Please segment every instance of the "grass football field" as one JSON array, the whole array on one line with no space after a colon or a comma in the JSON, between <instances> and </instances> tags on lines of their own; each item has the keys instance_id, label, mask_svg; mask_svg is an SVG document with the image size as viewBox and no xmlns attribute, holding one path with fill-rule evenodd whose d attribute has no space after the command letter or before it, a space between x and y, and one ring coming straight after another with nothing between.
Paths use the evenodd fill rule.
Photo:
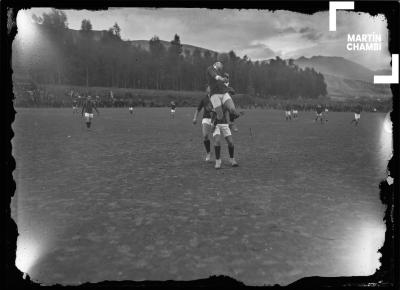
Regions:
<instances>
[{"instance_id":1,"label":"grass football field","mask_svg":"<svg viewBox=\"0 0 400 290\"><path fill-rule=\"evenodd\" d=\"M390 152L390 138L382 129L383 113L363 113L358 128L349 124L354 114L329 112L328 122L322 125L313 122L314 112L300 112L297 120L285 121L283 110L245 110L245 115L237 120L239 131L233 135L236 158L240 166L236 168L229 167L226 142L222 143L222 169L217 171L213 163L206 163L201 134L201 119L196 126L191 123L194 108L178 108L174 119L170 119L169 108L135 108L133 116L125 109L100 109L101 116L94 118L91 130L87 130L83 119L71 109L21 109L17 110L14 125L13 153L17 166L14 175L17 187L12 203L12 215L19 229L17 264L35 280L45 284L75 284L108 280L192 280L217 275L228 275L249 285L288 284L306 276L337 276L370 275L379 267L377 251L384 241L383 207L379 199L379 182L385 178L385 169Z\"/></svg>"}]
</instances>

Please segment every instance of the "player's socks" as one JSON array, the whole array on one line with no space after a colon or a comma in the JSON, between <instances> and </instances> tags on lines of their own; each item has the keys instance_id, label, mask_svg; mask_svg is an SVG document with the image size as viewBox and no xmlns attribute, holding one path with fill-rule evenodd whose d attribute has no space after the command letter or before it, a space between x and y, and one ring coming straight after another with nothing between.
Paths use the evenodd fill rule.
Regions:
<instances>
[{"instance_id":1,"label":"player's socks","mask_svg":"<svg viewBox=\"0 0 400 290\"><path fill-rule=\"evenodd\" d=\"M87 122L86 123L87 128L90 128L90 124L91 123Z\"/></svg>"},{"instance_id":2,"label":"player's socks","mask_svg":"<svg viewBox=\"0 0 400 290\"><path fill-rule=\"evenodd\" d=\"M232 160L234 157L234 146L228 146L229 155Z\"/></svg>"},{"instance_id":3,"label":"player's socks","mask_svg":"<svg viewBox=\"0 0 400 290\"><path fill-rule=\"evenodd\" d=\"M206 140L203 142L207 153L208 155L210 152L210 140Z\"/></svg>"},{"instance_id":4,"label":"player's socks","mask_svg":"<svg viewBox=\"0 0 400 290\"><path fill-rule=\"evenodd\" d=\"M221 146L214 146L215 150L215 154L216 160L219 160L220 158L220 154Z\"/></svg>"}]
</instances>

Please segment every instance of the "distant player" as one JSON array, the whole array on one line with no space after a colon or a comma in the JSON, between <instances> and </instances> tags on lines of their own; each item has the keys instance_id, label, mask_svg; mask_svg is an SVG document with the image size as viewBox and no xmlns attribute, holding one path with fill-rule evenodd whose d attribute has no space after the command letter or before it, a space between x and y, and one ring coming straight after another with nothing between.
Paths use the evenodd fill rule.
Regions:
<instances>
[{"instance_id":1,"label":"distant player","mask_svg":"<svg viewBox=\"0 0 400 290\"><path fill-rule=\"evenodd\" d=\"M285 117L286 121L291 120L291 109L290 105L286 105L285 110Z\"/></svg>"},{"instance_id":2,"label":"distant player","mask_svg":"<svg viewBox=\"0 0 400 290\"><path fill-rule=\"evenodd\" d=\"M222 162L220 158L221 144L221 134L224 137L228 145L228 150L230 158L230 162L232 167L236 167L239 165L238 164L234 158L234 147L232 135L229 127L229 123L228 120L229 116L228 112L224 112L222 120L218 120L213 133L214 141L215 157L216 159L215 168L220 170Z\"/></svg>"},{"instance_id":3,"label":"distant player","mask_svg":"<svg viewBox=\"0 0 400 290\"><path fill-rule=\"evenodd\" d=\"M73 113L73 114L78 113L78 102L75 98L72 103Z\"/></svg>"},{"instance_id":4,"label":"distant player","mask_svg":"<svg viewBox=\"0 0 400 290\"><path fill-rule=\"evenodd\" d=\"M325 106L324 114L324 118L326 123L328 122L328 114L329 110L327 106Z\"/></svg>"},{"instance_id":5,"label":"distant player","mask_svg":"<svg viewBox=\"0 0 400 290\"><path fill-rule=\"evenodd\" d=\"M90 95L89 95L84 103L82 107L82 111L81 113L83 117L83 113L84 114L86 122L86 125L88 129L91 127L91 121L93 118L93 109L96 110L96 111L98 115L100 114L97 108L95 103L92 99Z\"/></svg>"},{"instance_id":6,"label":"distant player","mask_svg":"<svg viewBox=\"0 0 400 290\"><path fill-rule=\"evenodd\" d=\"M298 110L297 109L293 109L292 111L292 115L293 119L297 119L298 115Z\"/></svg>"},{"instance_id":7,"label":"distant player","mask_svg":"<svg viewBox=\"0 0 400 290\"><path fill-rule=\"evenodd\" d=\"M359 105L355 107L354 112L354 119L351 121L351 125L354 121L355 125L356 126L357 126L359 122L361 114L362 109L363 108Z\"/></svg>"},{"instance_id":8,"label":"distant player","mask_svg":"<svg viewBox=\"0 0 400 290\"><path fill-rule=\"evenodd\" d=\"M202 129L203 141L206 152L206 156L205 161L208 162L211 160L211 155L210 150L211 148L210 135L212 132L212 123L211 118L212 106L208 93L200 102L196 110L195 111L193 119L193 124L196 124L198 115L203 108Z\"/></svg>"},{"instance_id":9,"label":"distant player","mask_svg":"<svg viewBox=\"0 0 400 290\"><path fill-rule=\"evenodd\" d=\"M132 116L133 112L133 103L131 99L129 102L129 112Z\"/></svg>"},{"instance_id":10,"label":"distant player","mask_svg":"<svg viewBox=\"0 0 400 290\"><path fill-rule=\"evenodd\" d=\"M217 62L211 66L207 68L207 73L206 75L208 84L210 88L210 98L213 108L216 113L216 120L220 122L224 118L224 114L223 110L224 108L230 112L234 116L240 116L237 112L233 101L231 97L227 91L227 86L224 84L228 82L228 78L222 76L223 74L222 70L223 66L221 62Z\"/></svg>"},{"instance_id":11,"label":"distant player","mask_svg":"<svg viewBox=\"0 0 400 290\"><path fill-rule=\"evenodd\" d=\"M171 118L174 119L174 117L176 109L176 105L174 101L171 101L170 105L171 109L170 114Z\"/></svg>"},{"instance_id":12,"label":"distant player","mask_svg":"<svg viewBox=\"0 0 400 290\"><path fill-rule=\"evenodd\" d=\"M319 118L322 125L323 121L323 107L321 105L317 105L316 110L316 117L314 121L315 122L319 121L318 120Z\"/></svg>"}]
</instances>

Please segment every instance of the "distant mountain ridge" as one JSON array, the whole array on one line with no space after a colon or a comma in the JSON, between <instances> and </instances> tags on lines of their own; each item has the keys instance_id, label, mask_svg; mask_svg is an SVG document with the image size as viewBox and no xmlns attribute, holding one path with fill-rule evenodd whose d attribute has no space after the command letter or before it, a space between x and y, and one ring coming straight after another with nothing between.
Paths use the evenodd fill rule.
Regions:
<instances>
[{"instance_id":1,"label":"distant mountain ridge","mask_svg":"<svg viewBox=\"0 0 400 290\"><path fill-rule=\"evenodd\" d=\"M392 96L390 86L385 84L374 84L373 79L374 75L380 75L391 74L391 71L383 70L374 71L354 62L342 57L320 56L314 56L310 58L302 57L294 60L294 63L301 68L309 67L323 74L327 85L328 96L335 99L339 99L370 98L374 99L381 98L389 98Z\"/></svg>"}]
</instances>

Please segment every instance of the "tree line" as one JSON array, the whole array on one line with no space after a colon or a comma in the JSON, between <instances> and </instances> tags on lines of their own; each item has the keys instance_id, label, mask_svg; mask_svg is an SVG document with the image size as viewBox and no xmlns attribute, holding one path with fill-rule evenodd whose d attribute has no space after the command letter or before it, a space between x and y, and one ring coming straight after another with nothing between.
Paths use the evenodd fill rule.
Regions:
<instances>
[{"instance_id":1,"label":"tree line","mask_svg":"<svg viewBox=\"0 0 400 290\"><path fill-rule=\"evenodd\" d=\"M156 35L149 40L148 50L135 46L130 42L121 39L121 29L117 23L105 31L93 31L91 22L88 18L83 20L79 31L69 29L66 14L62 11L54 9L50 12L33 17L34 34L35 40L29 47L22 41L13 41L13 64L16 70L23 68L36 83L92 87L96 86L124 88L187 91L204 91L206 86L206 68L212 64L218 59L222 59L225 71L229 73L231 84L238 93L247 94L263 98L276 97L283 99L316 98L327 95L326 85L323 75L310 68L302 69L295 65L292 60L284 60L277 57L268 61L252 61L247 56L239 57L232 51L220 55L204 49L184 50L179 35L175 34L167 47Z\"/></svg>"}]
</instances>

